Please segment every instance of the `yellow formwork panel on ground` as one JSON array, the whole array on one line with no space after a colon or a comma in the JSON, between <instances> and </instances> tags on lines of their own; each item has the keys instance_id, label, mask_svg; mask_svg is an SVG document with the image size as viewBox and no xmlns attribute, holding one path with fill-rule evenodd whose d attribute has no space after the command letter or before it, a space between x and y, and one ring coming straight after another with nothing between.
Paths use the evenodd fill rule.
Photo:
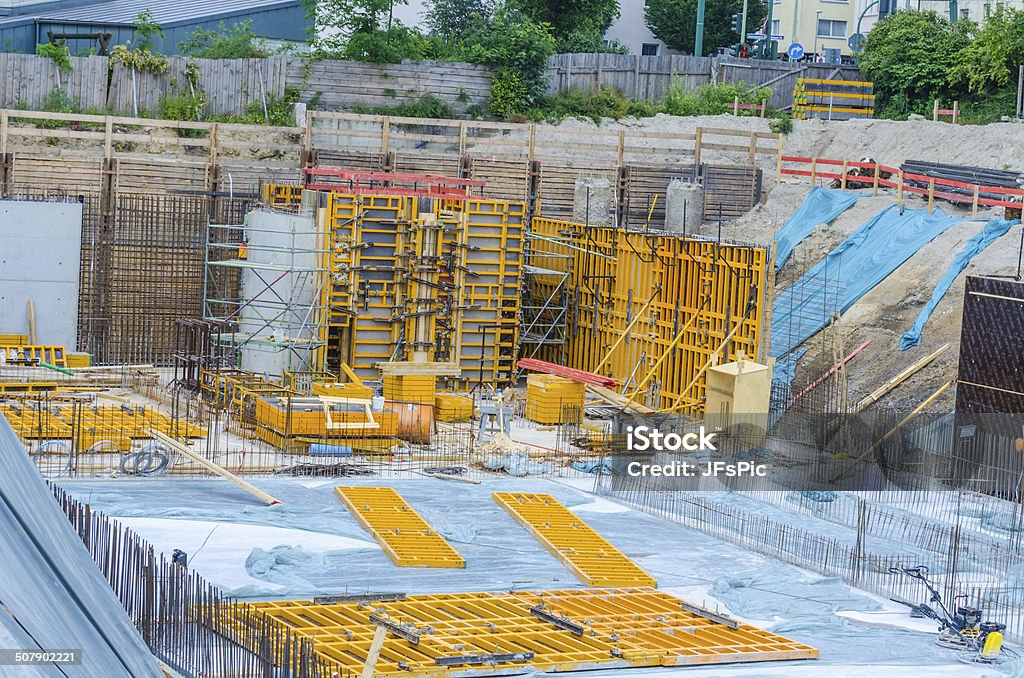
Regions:
<instances>
[{"instance_id":1,"label":"yellow formwork panel on ground","mask_svg":"<svg viewBox=\"0 0 1024 678\"><path fill-rule=\"evenodd\" d=\"M682 601L668 594L649 588L578 590L523 592L515 594L532 606L542 604L548 613L582 623L600 638L616 638L617 649L626 657L657 655L660 665L694 665L817 658L820 654L816 649L753 626L733 622L727 625L701 614L699 607L691 607L689 612Z\"/></svg>"},{"instance_id":2,"label":"yellow formwork panel on ground","mask_svg":"<svg viewBox=\"0 0 1024 678\"><path fill-rule=\"evenodd\" d=\"M379 543L396 565L410 567L465 568L465 561L443 537L439 534L392 488L378 487L338 486L335 492L360 523Z\"/></svg>"},{"instance_id":3,"label":"yellow formwork panel on ground","mask_svg":"<svg viewBox=\"0 0 1024 678\"><path fill-rule=\"evenodd\" d=\"M768 301L769 252L766 247L689 239L670 234L654 235L606 227L585 228L582 224L539 217L531 220L531 231L548 239L540 242L541 254L534 259L534 265L568 273L564 286L571 291L568 315L574 319L565 349L567 358L561 359L562 347L545 348L536 356L580 370L598 372L624 382L632 376L637 384L644 384L644 392L635 399L639 403L689 414L703 413L707 366L735 361L741 357L756 361L761 357L763 328ZM534 279L535 295L545 299L559 282L556 275Z\"/></svg>"},{"instance_id":4,"label":"yellow formwork panel on ground","mask_svg":"<svg viewBox=\"0 0 1024 678\"><path fill-rule=\"evenodd\" d=\"M136 409L111 406L85 406L52 405L40 409L5 405L0 407L0 413L5 417L22 440L65 440L74 439L79 449L84 451L104 441L103 452L112 448L122 451L130 449L132 439L151 439L150 429L154 429L172 437L185 438L197 438L205 436L206 430L183 420L175 420L161 413L141 408Z\"/></svg>"},{"instance_id":5,"label":"yellow formwork panel on ground","mask_svg":"<svg viewBox=\"0 0 1024 678\"><path fill-rule=\"evenodd\" d=\"M656 586L656 581L584 522L549 494L497 492L492 495L495 501L508 512L584 582L592 586Z\"/></svg>"},{"instance_id":6,"label":"yellow formwork panel on ground","mask_svg":"<svg viewBox=\"0 0 1024 678\"><path fill-rule=\"evenodd\" d=\"M314 640L314 651L341 675L358 675L362 670L376 628L370 618L373 614L416 635L417 642L391 634L386 637L374 675L401 678L417 676L440 678L473 672L495 674L533 670L542 672L803 659L818 658L817 649L747 625L722 623L685 610L683 601L650 588L604 588L502 593L463 593L410 596L401 600L320 604L304 601L269 601L249 604L296 635ZM529 658L481 663L482 656L525 652ZM239 626L239 642L246 643L245 631ZM476 665L458 659L477 656ZM557 625L551 619L556 616L569 624ZM230 618L225 625L229 631L237 626Z\"/></svg>"}]
</instances>

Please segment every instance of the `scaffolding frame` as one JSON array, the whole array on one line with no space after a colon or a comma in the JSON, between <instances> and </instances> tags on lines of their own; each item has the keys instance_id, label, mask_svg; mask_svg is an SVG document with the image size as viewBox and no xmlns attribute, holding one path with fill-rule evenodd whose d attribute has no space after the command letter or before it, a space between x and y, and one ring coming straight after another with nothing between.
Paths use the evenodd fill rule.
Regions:
<instances>
[{"instance_id":1,"label":"scaffolding frame","mask_svg":"<svg viewBox=\"0 0 1024 678\"><path fill-rule=\"evenodd\" d=\"M281 234L281 230L270 228L253 228L247 214L242 224L217 224L209 221L206 228L203 297L203 318L230 327L232 331L212 334L212 341L226 352L234 352L233 363L240 364L242 349L271 353L288 352L288 370L320 370L323 362L323 327L328 309L323 302L323 291L327 282L327 242L324 232L315 222L312 231L300 234L293 224L283 243L261 242L261 234ZM247 273L256 290L245 290L243 284Z\"/></svg>"},{"instance_id":2,"label":"scaffolding frame","mask_svg":"<svg viewBox=\"0 0 1024 678\"><path fill-rule=\"evenodd\" d=\"M520 343L524 345L525 357L535 358L542 347L559 346L563 349L553 352L560 358L555 362L564 363L568 338L568 316L573 257L570 250L574 247L568 238L557 235L546 235L528 229L525 239L525 252L523 272Z\"/></svg>"}]
</instances>

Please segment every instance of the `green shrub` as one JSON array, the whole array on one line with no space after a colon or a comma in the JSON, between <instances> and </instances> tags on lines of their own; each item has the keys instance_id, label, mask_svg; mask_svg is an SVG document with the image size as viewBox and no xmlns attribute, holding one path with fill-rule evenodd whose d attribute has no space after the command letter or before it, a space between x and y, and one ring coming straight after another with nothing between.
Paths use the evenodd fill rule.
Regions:
<instances>
[{"instance_id":1,"label":"green shrub","mask_svg":"<svg viewBox=\"0 0 1024 678\"><path fill-rule=\"evenodd\" d=\"M70 114L81 112L79 102L72 97L66 92L60 89L55 89L45 95L40 103L38 110L48 112ZM58 120L38 120L37 124L41 127L48 129L55 129L69 126L69 122Z\"/></svg>"},{"instance_id":2,"label":"green shrub","mask_svg":"<svg viewBox=\"0 0 1024 678\"><path fill-rule=\"evenodd\" d=\"M55 45L51 43L36 44L36 54L40 56L48 58L54 61L61 72L69 73L73 70L70 58L70 53L68 49L65 45Z\"/></svg>"},{"instance_id":3,"label":"green shrub","mask_svg":"<svg viewBox=\"0 0 1024 678\"><path fill-rule=\"evenodd\" d=\"M270 56L271 51L263 40L254 34L251 28L252 19L234 24L229 30L221 20L216 29L207 31L197 28L188 39L179 43L179 48L183 54L198 58L219 59L250 58L262 58Z\"/></svg>"},{"instance_id":4,"label":"green shrub","mask_svg":"<svg viewBox=\"0 0 1024 678\"><path fill-rule=\"evenodd\" d=\"M767 88L758 88L745 82L731 83L709 83L692 90L686 90L683 80L677 80L670 88L663 103L663 110L668 114L681 116L704 115L718 115L732 112L729 107L738 96L740 104L757 104L771 97L771 90ZM739 115L750 114L741 110Z\"/></svg>"},{"instance_id":5,"label":"green shrub","mask_svg":"<svg viewBox=\"0 0 1024 678\"><path fill-rule=\"evenodd\" d=\"M787 116L781 116L783 117L774 118L769 121L769 128L771 132L778 134L787 134L791 132L793 128L793 119Z\"/></svg>"},{"instance_id":6,"label":"green shrub","mask_svg":"<svg viewBox=\"0 0 1024 678\"><path fill-rule=\"evenodd\" d=\"M602 118L620 119L626 117L649 117L657 114L657 107L648 103L634 100L623 93L610 87L606 87L596 92L589 92L581 90L574 90L553 96L545 96L537 104L526 113L530 120L558 122L566 118L588 119L600 124Z\"/></svg>"},{"instance_id":7,"label":"green shrub","mask_svg":"<svg viewBox=\"0 0 1024 678\"><path fill-rule=\"evenodd\" d=\"M451 118L454 114L450 106L435 95L429 93L423 95L415 101L391 106L379 106L375 107L357 106L353 110L358 113L381 115L391 115L401 117L428 118Z\"/></svg>"}]
</instances>

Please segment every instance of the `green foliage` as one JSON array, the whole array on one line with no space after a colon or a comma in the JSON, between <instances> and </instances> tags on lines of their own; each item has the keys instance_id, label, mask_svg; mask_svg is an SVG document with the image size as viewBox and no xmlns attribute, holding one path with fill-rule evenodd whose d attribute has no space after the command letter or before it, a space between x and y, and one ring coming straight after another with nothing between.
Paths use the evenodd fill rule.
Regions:
<instances>
[{"instance_id":1,"label":"green foliage","mask_svg":"<svg viewBox=\"0 0 1024 678\"><path fill-rule=\"evenodd\" d=\"M654 105L634 100L617 90L606 87L597 92L589 92L581 90L574 90L555 96L545 96L537 104L526 113L526 117L535 121L544 121L557 122L567 118L589 119L598 125L603 118L621 119L627 117L651 117L659 111Z\"/></svg>"},{"instance_id":2,"label":"green foliage","mask_svg":"<svg viewBox=\"0 0 1024 678\"><path fill-rule=\"evenodd\" d=\"M762 101L770 99L772 91L768 88L761 88L742 82L735 83L705 84L693 90L686 90L682 79L675 81L669 89L662 105L664 111L672 115L686 116L695 115L718 115L732 112L729 106L738 96L740 104L758 104ZM750 115L750 111L740 111L740 115Z\"/></svg>"},{"instance_id":3,"label":"green foliage","mask_svg":"<svg viewBox=\"0 0 1024 678\"><path fill-rule=\"evenodd\" d=\"M504 68L493 77L488 107L489 111L493 116L501 118L511 118L525 109L524 102L528 100L528 88L518 72L510 68Z\"/></svg>"},{"instance_id":4,"label":"green foliage","mask_svg":"<svg viewBox=\"0 0 1024 678\"><path fill-rule=\"evenodd\" d=\"M960 113L958 121L963 124L986 124L999 121L1002 116L1011 116L1015 114L1016 108L1016 83L995 91L988 91L982 94L971 96L965 100L960 100Z\"/></svg>"},{"instance_id":5,"label":"green foliage","mask_svg":"<svg viewBox=\"0 0 1024 678\"><path fill-rule=\"evenodd\" d=\"M769 121L769 130L774 133L779 134L789 134L793 129L793 123L792 118L786 115L780 117L774 118Z\"/></svg>"},{"instance_id":6,"label":"green foliage","mask_svg":"<svg viewBox=\"0 0 1024 678\"><path fill-rule=\"evenodd\" d=\"M336 58L379 63L401 63L403 59L422 60L424 57L427 40L418 32L395 21L390 28L355 33L345 42Z\"/></svg>"},{"instance_id":7,"label":"green foliage","mask_svg":"<svg viewBox=\"0 0 1024 678\"><path fill-rule=\"evenodd\" d=\"M970 20L953 23L931 11L907 11L899 12L878 22L868 34L860 61L862 79L873 81L876 98L876 113L884 117L903 117L912 112L928 114L935 98L947 100L961 98L966 89L964 82L950 83L950 74L962 51L970 42L975 25Z\"/></svg>"},{"instance_id":8,"label":"green foliage","mask_svg":"<svg viewBox=\"0 0 1024 678\"><path fill-rule=\"evenodd\" d=\"M421 96L418 100L393 106L357 107L353 110L359 113L382 115L390 115L402 117L431 118L452 118L454 114L450 106L435 95L429 93Z\"/></svg>"},{"instance_id":9,"label":"green foliage","mask_svg":"<svg viewBox=\"0 0 1024 678\"><path fill-rule=\"evenodd\" d=\"M495 3L491 0L429 0L425 17L425 23L432 35L438 36L446 40L459 40L465 37L476 23L489 21L493 13Z\"/></svg>"},{"instance_id":10,"label":"green foliage","mask_svg":"<svg viewBox=\"0 0 1024 678\"><path fill-rule=\"evenodd\" d=\"M545 71L548 59L555 53L555 40L547 24L537 23L517 9L506 5L498 8L490 22L477 24L467 37L466 60L490 66L496 70L489 105L492 115L505 118L521 113L529 108L543 96L548 86Z\"/></svg>"},{"instance_id":11,"label":"green foliage","mask_svg":"<svg viewBox=\"0 0 1024 678\"><path fill-rule=\"evenodd\" d=\"M81 109L79 102L72 97L66 92L58 88L51 91L45 95L39 105L38 110L55 113L63 113L67 114L80 113ZM56 120L38 120L37 123L40 127L47 129L54 129L66 127L70 124L66 121Z\"/></svg>"},{"instance_id":12,"label":"green foliage","mask_svg":"<svg viewBox=\"0 0 1024 678\"><path fill-rule=\"evenodd\" d=\"M560 43L572 36L588 36L582 39L599 42L612 23L619 15L619 0L511 0L510 4L533 22L550 26L551 33Z\"/></svg>"},{"instance_id":13,"label":"green foliage","mask_svg":"<svg viewBox=\"0 0 1024 678\"><path fill-rule=\"evenodd\" d=\"M347 59L346 44L357 36L372 35L381 32L388 33L401 24L389 18L395 4L407 4L407 0L305 0L307 17L312 18L311 27L313 34L311 53L314 58ZM366 38L357 38L363 44L353 47L353 53L373 53L385 51L380 45L369 45Z\"/></svg>"},{"instance_id":14,"label":"green foliage","mask_svg":"<svg viewBox=\"0 0 1024 678\"><path fill-rule=\"evenodd\" d=\"M558 41L557 53L595 53L628 54L630 48L616 40L606 43L602 35L574 33Z\"/></svg>"},{"instance_id":15,"label":"green foliage","mask_svg":"<svg viewBox=\"0 0 1024 678\"><path fill-rule=\"evenodd\" d=\"M126 67L139 71L144 71L159 74L166 73L169 67L169 61L165 56L141 49L134 49L129 45L116 45L111 51L111 57L109 63L111 70L118 63Z\"/></svg>"},{"instance_id":16,"label":"green foliage","mask_svg":"<svg viewBox=\"0 0 1024 678\"><path fill-rule=\"evenodd\" d=\"M647 0L644 12L645 22L655 36L669 47L689 54L693 54L697 8L697 0ZM705 26L703 40L703 55L713 54L718 47L727 46L738 43L741 37L732 29L732 15L743 11L743 0L721 0L717 2L707 2L705 10ZM758 26L764 21L767 11L766 6L759 2L748 2L748 28Z\"/></svg>"},{"instance_id":17,"label":"green foliage","mask_svg":"<svg viewBox=\"0 0 1024 678\"><path fill-rule=\"evenodd\" d=\"M269 94L266 100L266 114L264 110L262 100L257 99L249 104L244 115L228 116L221 119L225 122L234 122L246 124L264 124L272 126L295 126L293 106L299 99L301 92L298 88L285 88L283 95Z\"/></svg>"},{"instance_id":18,"label":"green foliage","mask_svg":"<svg viewBox=\"0 0 1024 678\"><path fill-rule=\"evenodd\" d=\"M66 73L70 73L73 69L70 59L70 53L65 44L57 45L50 43L36 44L36 54L40 56L48 58L54 61L60 71Z\"/></svg>"},{"instance_id":19,"label":"green foliage","mask_svg":"<svg viewBox=\"0 0 1024 678\"><path fill-rule=\"evenodd\" d=\"M159 24L154 21L151 13L147 10L137 15L133 21L132 25L136 39L135 42L137 49L144 51L153 51L153 38L158 38L163 39L165 36Z\"/></svg>"},{"instance_id":20,"label":"green foliage","mask_svg":"<svg viewBox=\"0 0 1024 678\"><path fill-rule=\"evenodd\" d=\"M190 58L184 70L185 84L180 86L177 82L172 83L173 93L167 96L159 102L158 111L160 117L172 120L193 120L200 121L204 119L208 97L199 82L199 70L197 64ZM187 132L192 132L195 130L181 130Z\"/></svg>"},{"instance_id":21,"label":"green foliage","mask_svg":"<svg viewBox=\"0 0 1024 678\"><path fill-rule=\"evenodd\" d=\"M262 58L270 56L271 52L264 40L255 35L251 28L252 20L247 20L234 24L229 30L223 21L219 22L217 29L205 31L197 28L188 39L179 43L179 49L184 54L198 58L219 59L250 58Z\"/></svg>"},{"instance_id":22,"label":"green foliage","mask_svg":"<svg viewBox=\"0 0 1024 678\"><path fill-rule=\"evenodd\" d=\"M979 94L992 87L1004 87L1010 84L1011 78L1015 81L1018 65L1024 64L1024 12L1016 9L1006 9L1000 4L995 12L989 16L969 44L962 49L948 73L948 82L955 87L965 82L970 93Z\"/></svg>"}]
</instances>

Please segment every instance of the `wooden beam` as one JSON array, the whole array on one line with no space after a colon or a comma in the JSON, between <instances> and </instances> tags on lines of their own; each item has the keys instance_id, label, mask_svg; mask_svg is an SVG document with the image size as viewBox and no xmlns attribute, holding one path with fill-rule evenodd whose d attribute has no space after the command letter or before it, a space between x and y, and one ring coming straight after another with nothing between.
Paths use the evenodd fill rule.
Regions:
<instances>
[{"instance_id":1,"label":"wooden beam","mask_svg":"<svg viewBox=\"0 0 1024 678\"><path fill-rule=\"evenodd\" d=\"M155 429L149 429L149 434L155 439L167 445L171 448L219 476L228 480L255 496L268 505L280 504L281 502L265 492L243 480L226 469L194 452L186 445Z\"/></svg>"},{"instance_id":2,"label":"wooden beam","mask_svg":"<svg viewBox=\"0 0 1024 678\"><path fill-rule=\"evenodd\" d=\"M931 354L920 359L883 384L877 389L860 401L853 410L854 415L880 399L912 376L921 369L926 366L936 358L950 348L950 344L947 343Z\"/></svg>"},{"instance_id":3,"label":"wooden beam","mask_svg":"<svg viewBox=\"0 0 1024 678\"><path fill-rule=\"evenodd\" d=\"M852 461L849 467L829 481L835 482L843 478L851 472L856 465L858 463L872 454L881 446L925 408L935 400L951 386L955 380L950 380L945 383L928 397L916 408L866 451L854 459Z\"/></svg>"}]
</instances>

